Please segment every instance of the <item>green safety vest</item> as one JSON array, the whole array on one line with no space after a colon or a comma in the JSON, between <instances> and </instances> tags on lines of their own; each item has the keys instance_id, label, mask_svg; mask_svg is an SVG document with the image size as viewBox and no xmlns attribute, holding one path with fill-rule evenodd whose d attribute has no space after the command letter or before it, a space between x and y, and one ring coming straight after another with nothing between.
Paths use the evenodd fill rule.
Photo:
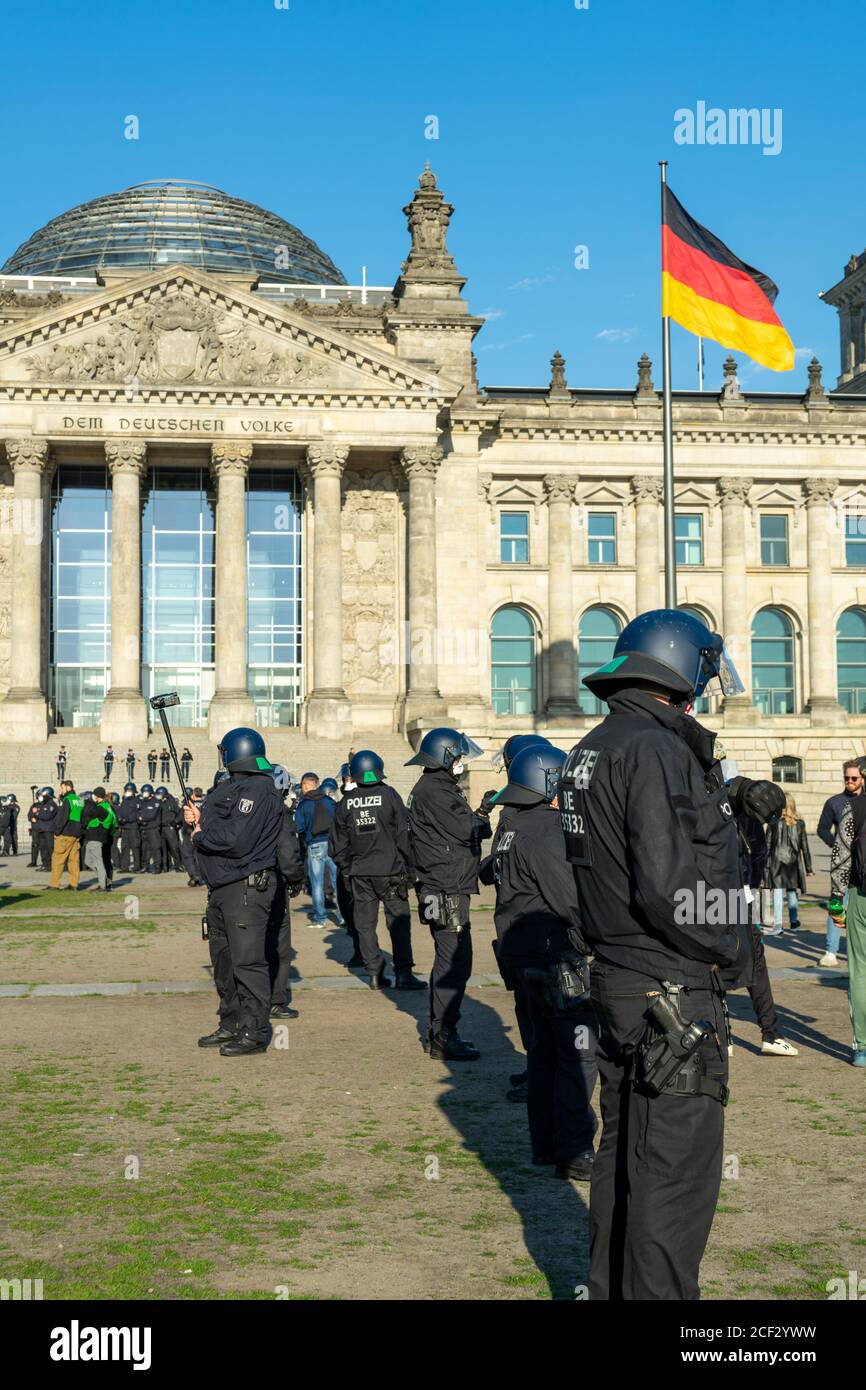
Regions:
<instances>
[{"instance_id":1,"label":"green safety vest","mask_svg":"<svg viewBox=\"0 0 866 1390\"><path fill-rule=\"evenodd\" d=\"M100 827L108 831L113 831L117 825L117 818L112 806L107 802L98 802L95 804L106 812L105 818L101 819L96 816L92 817L86 825L86 829L89 830Z\"/></svg>"},{"instance_id":2,"label":"green safety vest","mask_svg":"<svg viewBox=\"0 0 866 1390\"><path fill-rule=\"evenodd\" d=\"M69 792L62 798L67 802L69 809L69 821L73 823L80 823L84 804L82 799L74 792Z\"/></svg>"}]
</instances>

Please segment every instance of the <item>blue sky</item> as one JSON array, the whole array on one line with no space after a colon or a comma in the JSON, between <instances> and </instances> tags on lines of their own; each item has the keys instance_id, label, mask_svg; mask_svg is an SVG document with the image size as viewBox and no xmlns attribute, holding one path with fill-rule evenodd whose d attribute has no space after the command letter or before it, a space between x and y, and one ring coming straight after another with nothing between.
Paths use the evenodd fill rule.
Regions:
<instances>
[{"instance_id":1,"label":"blue sky","mask_svg":"<svg viewBox=\"0 0 866 1390\"><path fill-rule=\"evenodd\" d=\"M794 372L781 375L742 361L740 379L753 390L800 390L806 383L805 359L816 353L834 384L839 366L837 315L816 296L840 278L846 259L866 246L866 193L858 161L864 130L856 11L836 0L815 6L802 0L731 0L719 7L682 0L591 0L580 10L573 0L287 0L174 0L132 6L93 0L33 7L11 0L4 7L4 80L0 92L7 199L0 225L0 261L47 219L82 201L145 179L176 176L209 182L276 211L318 241L353 283L366 263L370 283L392 284L408 244L402 210L428 158L455 210L449 238L473 311L490 317L475 343L484 384L546 384L552 350L564 352L571 386L630 386L640 352L649 351L660 380L658 159L668 158L670 184L690 212L781 287L776 307L799 352ZM710 106L782 109L781 151L770 156L754 145L675 144L675 111ZM696 387L696 339L673 327L674 385ZM725 350L706 344L706 385L720 385ZM125 116L139 117L140 139L123 138ZM588 247L589 268L575 269L575 246ZM429 115L438 118L438 140L425 139Z\"/></svg>"}]
</instances>

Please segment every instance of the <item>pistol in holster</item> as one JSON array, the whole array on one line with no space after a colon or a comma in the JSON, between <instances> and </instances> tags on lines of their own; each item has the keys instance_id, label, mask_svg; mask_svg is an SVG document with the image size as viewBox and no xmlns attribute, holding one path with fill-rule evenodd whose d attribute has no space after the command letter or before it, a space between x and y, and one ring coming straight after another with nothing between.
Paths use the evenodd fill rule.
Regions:
<instances>
[{"instance_id":1,"label":"pistol in holster","mask_svg":"<svg viewBox=\"0 0 866 1390\"><path fill-rule=\"evenodd\" d=\"M573 1013L590 1000L590 979L588 961L576 955L564 957L546 967L526 967L523 971L524 979L540 984L546 1007L552 1014L560 1015Z\"/></svg>"},{"instance_id":2,"label":"pistol in holster","mask_svg":"<svg viewBox=\"0 0 866 1390\"><path fill-rule=\"evenodd\" d=\"M665 1093L681 1095L706 1095L717 1100L724 1106L728 1104L729 1088L719 1079L708 1075L701 1044L715 1033L714 1025L704 1020L688 1021L681 1016L677 1001L679 987L664 984L665 993L658 996L645 1015L655 1028L637 1048L636 1087L653 1098Z\"/></svg>"}]
</instances>

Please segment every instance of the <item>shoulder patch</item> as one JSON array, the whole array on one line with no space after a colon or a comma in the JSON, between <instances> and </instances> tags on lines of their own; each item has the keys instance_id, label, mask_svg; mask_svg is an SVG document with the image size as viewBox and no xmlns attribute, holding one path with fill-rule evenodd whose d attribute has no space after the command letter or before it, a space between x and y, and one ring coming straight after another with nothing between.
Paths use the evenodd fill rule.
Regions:
<instances>
[{"instance_id":1,"label":"shoulder patch","mask_svg":"<svg viewBox=\"0 0 866 1390\"><path fill-rule=\"evenodd\" d=\"M238 808L241 813L249 813L253 808L254 803L251 799L243 798L238 802Z\"/></svg>"}]
</instances>

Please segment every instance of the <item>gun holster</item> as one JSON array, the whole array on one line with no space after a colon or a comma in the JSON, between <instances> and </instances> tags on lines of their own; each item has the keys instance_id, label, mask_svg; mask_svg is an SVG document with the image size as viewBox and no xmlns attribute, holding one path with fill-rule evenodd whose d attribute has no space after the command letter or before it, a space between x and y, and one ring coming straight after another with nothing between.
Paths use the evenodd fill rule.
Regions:
<instances>
[{"instance_id":1,"label":"gun holster","mask_svg":"<svg viewBox=\"0 0 866 1390\"><path fill-rule=\"evenodd\" d=\"M461 919L460 902L459 897L450 895L441 891L438 895L439 923L444 929L460 932L465 926Z\"/></svg>"},{"instance_id":2,"label":"gun holster","mask_svg":"<svg viewBox=\"0 0 866 1390\"><path fill-rule=\"evenodd\" d=\"M590 999L590 978L588 962L583 958L576 956L566 956L546 967L525 967L522 972L525 980L540 983L547 1008L555 1015L571 1014Z\"/></svg>"},{"instance_id":3,"label":"gun holster","mask_svg":"<svg viewBox=\"0 0 866 1390\"><path fill-rule=\"evenodd\" d=\"M408 900L408 894L409 882L408 875L404 874L397 874L391 876L388 880L386 887L386 898L391 899L396 898L404 900Z\"/></svg>"},{"instance_id":4,"label":"gun holster","mask_svg":"<svg viewBox=\"0 0 866 1390\"><path fill-rule=\"evenodd\" d=\"M655 1029L638 1045L635 1086L646 1094L656 1097L664 1093L683 1095L706 1095L717 1100L724 1106L728 1104L729 1089L722 1081L707 1075L705 1059L701 1051L701 1044L715 1032L713 1026L704 1020L688 1021L683 1018L677 1004L678 987L659 996L648 1010L646 1016Z\"/></svg>"}]
</instances>

